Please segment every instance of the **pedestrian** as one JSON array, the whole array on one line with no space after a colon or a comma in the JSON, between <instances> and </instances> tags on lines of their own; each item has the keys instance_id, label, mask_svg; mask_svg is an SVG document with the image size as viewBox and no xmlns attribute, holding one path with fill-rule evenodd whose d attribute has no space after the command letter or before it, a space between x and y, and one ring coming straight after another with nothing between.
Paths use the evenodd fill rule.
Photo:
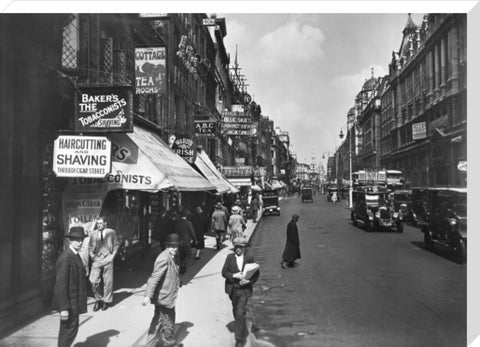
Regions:
<instances>
[{"instance_id":1,"label":"pedestrian","mask_svg":"<svg viewBox=\"0 0 480 347\"><path fill-rule=\"evenodd\" d=\"M228 223L227 217L225 213L222 209L222 204L218 201L215 206L215 210L212 215L211 224L211 230L215 233L216 241L216 247L218 251L221 247L221 245L225 236L225 233L227 229Z\"/></svg>"},{"instance_id":2,"label":"pedestrian","mask_svg":"<svg viewBox=\"0 0 480 347\"><path fill-rule=\"evenodd\" d=\"M258 279L260 272L258 269L249 279L243 277L243 271L247 263L255 264L254 259L250 252L246 253L247 241L245 237L238 237L233 240L234 252L227 255L225 262L222 269L222 275L225 279L225 291L232 303L232 310L235 321L235 333L236 347L243 346L248 333L246 322L246 308L249 298L252 296L253 286Z\"/></svg>"},{"instance_id":3,"label":"pedestrian","mask_svg":"<svg viewBox=\"0 0 480 347\"><path fill-rule=\"evenodd\" d=\"M295 267L295 260L301 258L300 248L300 244L297 225L297 221L299 220L299 216L293 213L291 221L287 224L286 243L282 258L283 258L281 264L282 268L291 267Z\"/></svg>"},{"instance_id":4,"label":"pedestrian","mask_svg":"<svg viewBox=\"0 0 480 347\"><path fill-rule=\"evenodd\" d=\"M239 211L238 214L243 218L245 218L244 214L244 210L241 206L242 204L240 199L236 199L234 203L234 206L232 206L232 212L234 207L238 207Z\"/></svg>"},{"instance_id":5,"label":"pedestrian","mask_svg":"<svg viewBox=\"0 0 480 347\"><path fill-rule=\"evenodd\" d=\"M256 195L255 196L250 203L250 207L252 212L252 218L254 223L256 223L257 222L258 212L260 206L259 201Z\"/></svg>"},{"instance_id":6,"label":"pedestrian","mask_svg":"<svg viewBox=\"0 0 480 347\"><path fill-rule=\"evenodd\" d=\"M192 224L194 229L197 242L196 243L196 252L195 259L200 259L201 250L205 248L204 236L207 228L206 221L204 217L202 208L199 205L195 210L195 211L192 217Z\"/></svg>"},{"instance_id":7,"label":"pedestrian","mask_svg":"<svg viewBox=\"0 0 480 347\"><path fill-rule=\"evenodd\" d=\"M113 301L113 287L114 259L118 251L120 245L116 231L107 227L107 222L104 216L99 216L96 220L95 230L91 233L90 237L89 250L92 261L91 273L89 279L92 285L92 290L96 301L93 308L94 311L98 311L99 309L106 310ZM103 281L103 294L100 290Z\"/></svg>"},{"instance_id":8,"label":"pedestrian","mask_svg":"<svg viewBox=\"0 0 480 347\"><path fill-rule=\"evenodd\" d=\"M192 249L192 242L196 245L197 240L195 233L194 228L191 221L187 220L187 216L189 215L189 211L185 209L182 210L180 220L178 220L175 226L175 232L179 237L181 243L178 250L179 256L180 270L180 274L183 275L186 271L187 266L191 258Z\"/></svg>"},{"instance_id":9,"label":"pedestrian","mask_svg":"<svg viewBox=\"0 0 480 347\"><path fill-rule=\"evenodd\" d=\"M173 346L175 343L174 329L175 319L175 307L180 285L180 279L179 266L177 262L176 257L180 243L180 237L176 234L167 234L165 241L166 249L159 254L155 261L153 271L147 282L146 288L142 305L152 303L155 307L154 314L149 327L146 347L155 347L161 341L163 347Z\"/></svg>"},{"instance_id":10,"label":"pedestrian","mask_svg":"<svg viewBox=\"0 0 480 347\"><path fill-rule=\"evenodd\" d=\"M243 233L246 227L245 221L244 220L240 214L240 207L236 206L232 206L232 214L229 219L229 224L228 224L232 240L236 238L237 237L243 237Z\"/></svg>"},{"instance_id":11,"label":"pedestrian","mask_svg":"<svg viewBox=\"0 0 480 347\"><path fill-rule=\"evenodd\" d=\"M60 325L58 337L58 347L70 347L75 339L79 328L79 314L87 313L87 284L85 268L79 253L86 235L83 227L74 225L66 236L68 239L68 247L66 247L59 257L56 264L56 279L52 304L52 309L59 312L60 316Z\"/></svg>"}]
</instances>

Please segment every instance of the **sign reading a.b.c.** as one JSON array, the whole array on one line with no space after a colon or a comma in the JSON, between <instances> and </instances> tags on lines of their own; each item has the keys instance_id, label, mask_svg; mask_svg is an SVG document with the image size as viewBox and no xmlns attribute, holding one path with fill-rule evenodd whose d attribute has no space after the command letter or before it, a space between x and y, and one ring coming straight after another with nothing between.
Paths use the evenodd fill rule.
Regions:
<instances>
[{"instance_id":1,"label":"sign reading a.b.c.","mask_svg":"<svg viewBox=\"0 0 480 347\"><path fill-rule=\"evenodd\" d=\"M121 87L86 87L80 89L80 93L76 95L75 130L82 133L93 132L97 133L108 132L133 132L133 97L129 88Z\"/></svg>"}]
</instances>

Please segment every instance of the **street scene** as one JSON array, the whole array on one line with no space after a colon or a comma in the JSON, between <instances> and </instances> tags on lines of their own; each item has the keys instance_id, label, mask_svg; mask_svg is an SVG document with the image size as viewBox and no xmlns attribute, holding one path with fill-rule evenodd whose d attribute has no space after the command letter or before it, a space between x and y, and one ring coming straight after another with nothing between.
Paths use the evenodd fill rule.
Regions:
<instances>
[{"instance_id":1,"label":"street scene","mask_svg":"<svg viewBox=\"0 0 480 347\"><path fill-rule=\"evenodd\" d=\"M467 35L467 14L474 7L418 8L351 13L300 13L287 1L273 13L223 12L197 10L173 11L170 3L154 11L144 4L130 12L87 13L77 4L59 14L33 8L22 12L21 4L9 3L0 14L0 101L2 174L3 192L0 196L0 346L71 347L169 347L275 347L468 346L480 332L473 327L468 267L476 253L467 239Z\"/></svg>"}]
</instances>

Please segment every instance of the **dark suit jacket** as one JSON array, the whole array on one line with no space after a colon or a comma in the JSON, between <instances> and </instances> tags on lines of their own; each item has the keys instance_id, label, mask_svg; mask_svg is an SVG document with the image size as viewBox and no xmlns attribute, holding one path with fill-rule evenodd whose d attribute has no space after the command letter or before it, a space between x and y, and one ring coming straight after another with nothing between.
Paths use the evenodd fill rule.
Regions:
<instances>
[{"instance_id":1,"label":"dark suit jacket","mask_svg":"<svg viewBox=\"0 0 480 347\"><path fill-rule=\"evenodd\" d=\"M56 264L56 281L54 289L54 295L52 303L52 309L58 311L68 310L71 314L76 315L87 312L87 292L86 273L84 265L80 257L78 256L67 246L66 248L59 257Z\"/></svg>"},{"instance_id":2,"label":"dark suit jacket","mask_svg":"<svg viewBox=\"0 0 480 347\"><path fill-rule=\"evenodd\" d=\"M243 268L246 263L255 263L254 259L250 252L245 252L244 257L244 263L242 269L239 269L237 265L234 253L228 254L223 267L222 271L222 275L225 279L225 291L229 296L234 288L241 288L247 290L247 296L250 297L252 293L253 284L259 279L260 269L250 278L250 283L241 287L239 283L240 279L233 278L233 274L240 272Z\"/></svg>"}]
</instances>

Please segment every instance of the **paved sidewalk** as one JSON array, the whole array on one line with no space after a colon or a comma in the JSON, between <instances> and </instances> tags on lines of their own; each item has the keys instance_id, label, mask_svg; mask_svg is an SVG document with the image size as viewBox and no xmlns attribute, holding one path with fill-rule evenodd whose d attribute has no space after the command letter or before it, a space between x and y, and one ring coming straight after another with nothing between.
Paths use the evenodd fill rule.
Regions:
<instances>
[{"instance_id":1,"label":"paved sidewalk","mask_svg":"<svg viewBox=\"0 0 480 347\"><path fill-rule=\"evenodd\" d=\"M184 285L180 289L176 309L176 341L185 347L234 346L233 323L231 303L224 291L224 282L221 271L225 258L232 250L231 240L224 241L224 247L218 252L215 248L215 237L207 235L204 249L199 260L193 260L183 278ZM143 261L123 267L115 273L114 306L105 311L93 312L94 299L90 297L88 303L88 313L80 315L80 328L73 347L103 347L107 346L124 347L144 346L148 327L153 314L154 305L142 306L145 284L152 269L158 250L146 256ZM56 347L59 324L58 314L47 314L13 333L0 341L0 346L43 347ZM257 225L249 220L245 234L249 240ZM249 338L245 347L252 346Z\"/></svg>"}]
</instances>

